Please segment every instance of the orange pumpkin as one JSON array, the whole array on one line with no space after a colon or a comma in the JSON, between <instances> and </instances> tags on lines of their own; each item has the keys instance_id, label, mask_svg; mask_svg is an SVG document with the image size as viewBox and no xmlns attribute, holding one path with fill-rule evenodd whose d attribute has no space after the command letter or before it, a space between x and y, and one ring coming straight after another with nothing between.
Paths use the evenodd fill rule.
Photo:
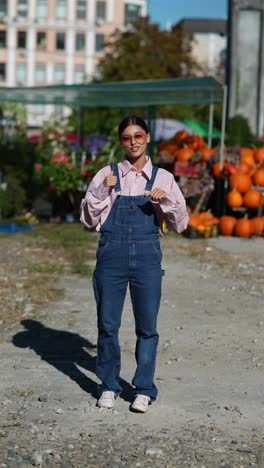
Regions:
<instances>
[{"instance_id":1,"label":"orange pumpkin","mask_svg":"<svg viewBox=\"0 0 264 468\"><path fill-rule=\"evenodd\" d=\"M190 135L185 139L185 143L187 144L189 148L191 148L196 151L197 150L203 147L205 143L204 142L203 138L202 138L197 135Z\"/></svg>"},{"instance_id":2,"label":"orange pumpkin","mask_svg":"<svg viewBox=\"0 0 264 468\"><path fill-rule=\"evenodd\" d=\"M255 217L250 220L251 222L251 227L253 236L254 235L258 235L262 234L262 233L264 229L264 217Z\"/></svg>"},{"instance_id":3,"label":"orange pumpkin","mask_svg":"<svg viewBox=\"0 0 264 468\"><path fill-rule=\"evenodd\" d=\"M189 133L185 130L181 130L177 132L176 133L173 138L173 139L177 145L178 144L179 144L183 142L189 135Z\"/></svg>"},{"instance_id":4,"label":"orange pumpkin","mask_svg":"<svg viewBox=\"0 0 264 468\"><path fill-rule=\"evenodd\" d=\"M211 226L217 224L219 224L219 220L218 218L213 216L213 217L204 221L204 224L207 228L207 226Z\"/></svg>"},{"instance_id":5,"label":"orange pumpkin","mask_svg":"<svg viewBox=\"0 0 264 468\"><path fill-rule=\"evenodd\" d=\"M235 190L234 190L227 193L227 204L232 208L234 208L241 207L243 203L243 199L241 193Z\"/></svg>"},{"instance_id":6,"label":"orange pumpkin","mask_svg":"<svg viewBox=\"0 0 264 468\"><path fill-rule=\"evenodd\" d=\"M245 193L243 201L244 205L249 208L257 208L260 206L262 199L262 195L260 191L256 189L251 189Z\"/></svg>"},{"instance_id":7,"label":"orange pumpkin","mask_svg":"<svg viewBox=\"0 0 264 468\"><path fill-rule=\"evenodd\" d=\"M205 147L200 149L200 153L203 157L203 160L207 161L215 154L215 150L211 148L207 148Z\"/></svg>"},{"instance_id":8,"label":"orange pumpkin","mask_svg":"<svg viewBox=\"0 0 264 468\"><path fill-rule=\"evenodd\" d=\"M203 222L209 220L213 218L213 215L210 210L207 211L203 212L202 211L199 215L200 220Z\"/></svg>"},{"instance_id":9,"label":"orange pumpkin","mask_svg":"<svg viewBox=\"0 0 264 468\"><path fill-rule=\"evenodd\" d=\"M213 164L213 174L215 177L219 177L221 175L220 166L220 162L217 162Z\"/></svg>"},{"instance_id":10,"label":"orange pumpkin","mask_svg":"<svg viewBox=\"0 0 264 468\"><path fill-rule=\"evenodd\" d=\"M255 162L254 155L254 150L250 148L245 147L241 147L243 148L240 148L240 160L243 161L247 162L250 166L253 166Z\"/></svg>"},{"instance_id":11,"label":"orange pumpkin","mask_svg":"<svg viewBox=\"0 0 264 468\"><path fill-rule=\"evenodd\" d=\"M181 162L185 162L189 161L192 156L193 156L194 152L191 148L180 148L182 149L177 149L175 152L175 154L177 161Z\"/></svg>"},{"instance_id":12,"label":"orange pumpkin","mask_svg":"<svg viewBox=\"0 0 264 468\"><path fill-rule=\"evenodd\" d=\"M219 224L219 229L221 234L225 236L231 236L233 233L236 222L236 218L231 216L224 215L220 217Z\"/></svg>"},{"instance_id":13,"label":"orange pumpkin","mask_svg":"<svg viewBox=\"0 0 264 468\"><path fill-rule=\"evenodd\" d=\"M250 165L245 161L243 160L241 161L239 161L236 167L237 167L238 172L242 174L249 174L251 169Z\"/></svg>"},{"instance_id":14,"label":"orange pumpkin","mask_svg":"<svg viewBox=\"0 0 264 468\"><path fill-rule=\"evenodd\" d=\"M176 144L169 142L168 141L164 148L163 149L172 154L176 154L174 153L178 150L178 146Z\"/></svg>"},{"instance_id":15,"label":"orange pumpkin","mask_svg":"<svg viewBox=\"0 0 264 468\"><path fill-rule=\"evenodd\" d=\"M264 169L257 169L254 174L253 177L253 181L255 185L263 187L264 185Z\"/></svg>"},{"instance_id":16,"label":"orange pumpkin","mask_svg":"<svg viewBox=\"0 0 264 468\"><path fill-rule=\"evenodd\" d=\"M256 149L254 153L254 158L256 162L256 163L263 162L264 160L264 147L262 147L257 149Z\"/></svg>"},{"instance_id":17,"label":"orange pumpkin","mask_svg":"<svg viewBox=\"0 0 264 468\"><path fill-rule=\"evenodd\" d=\"M232 174L229 179L229 183L231 188L236 190L239 192L244 193L248 191L251 187L252 183L250 176L246 174L236 173L234 174Z\"/></svg>"},{"instance_id":18,"label":"orange pumpkin","mask_svg":"<svg viewBox=\"0 0 264 468\"><path fill-rule=\"evenodd\" d=\"M243 218L238 220L237 219L235 226L235 234L240 237L250 237L252 233L251 222L247 218Z\"/></svg>"},{"instance_id":19,"label":"orange pumpkin","mask_svg":"<svg viewBox=\"0 0 264 468\"><path fill-rule=\"evenodd\" d=\"M197 227L200 223L201 222L199 216L200 215L192 215L194 216L190 216L189 222L188 224L193 227Z\"/></svg>"}]
</instances>

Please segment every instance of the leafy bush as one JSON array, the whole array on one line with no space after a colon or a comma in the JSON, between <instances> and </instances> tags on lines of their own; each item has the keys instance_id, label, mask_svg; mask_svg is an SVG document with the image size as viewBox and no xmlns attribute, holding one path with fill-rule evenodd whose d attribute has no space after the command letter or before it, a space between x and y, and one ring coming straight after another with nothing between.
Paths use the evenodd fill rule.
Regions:
<instances>
[{"instance_id":1,"label":"leafy bush","mask_svg":"<svg viewBox=\"0 0 264 468\"><path fill-rule=\"evenodd\" d=\"M242 147L247 146L263 146L263 142L260 141L252 132L250 128L248 120L244 117L239 114L227 120L226 134L227 132L226 141L227 146L238 146Z\"/></svg>"},{"instance_id":2,"label":"leafy bush","mask_svg":"<svg viewBox=\"0 0 264 468\"><path fill-rule=\"evenodd\" d=\"M7 185L6 190L0 189L0 205L1 215L3 218L7 218L12 217L16 215L22 211L24 207L26 199L26 193L21 184L20 180L14 172L10 167L7 171L5 178L5 182Z\"/></svg>"}]
</instances>

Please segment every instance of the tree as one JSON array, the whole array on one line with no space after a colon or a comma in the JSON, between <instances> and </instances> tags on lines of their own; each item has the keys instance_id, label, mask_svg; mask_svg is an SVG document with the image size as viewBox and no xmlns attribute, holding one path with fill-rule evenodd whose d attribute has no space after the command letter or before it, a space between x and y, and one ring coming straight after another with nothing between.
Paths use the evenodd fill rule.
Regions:
<instances>
[{"instance_id":1,"label":"tree","mask_svg":"<svg viewBox=\"0 0 264 468\"><path fill-rule=\"evenodd\" d=\"M149 23L149 17L140 17L134 22L131 30L123 32L118 29L111 35L109 41L105 43L106 53L98 65L98 77L94 80L99 81L115 81L136 80L184 77L192 75L195 68L197 69L197 65L191 54L192 37L184 32L181 28L177 28L172 31L160 30L158 23Z\"/></svg>"}]
</instances>

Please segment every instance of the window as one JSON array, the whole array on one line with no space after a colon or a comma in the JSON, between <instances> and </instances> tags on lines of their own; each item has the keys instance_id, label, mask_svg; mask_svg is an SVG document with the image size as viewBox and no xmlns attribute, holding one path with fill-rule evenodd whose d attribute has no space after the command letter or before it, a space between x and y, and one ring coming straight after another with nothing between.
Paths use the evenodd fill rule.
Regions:
<instances>
[{"instance_id":1,"label":"window","mask_svg":"<svg viewBox=\"0 0 264 468\"><path fill-rule=\"evenodd\" d=\"M0 63L0 81L5 81L6 75L6 64L4 63Z\"/></svg>"},{"instance_id":2,"label":"window","mask_svg":"<svg viewBox=\"0 0 264 468\"><path fill-rule=\"evenodd\" d=\"M102 0L98 0L96 4L96 20L100 22L103 22L105 20L106 8L106 2Z\"/></svg>"},{"instance_id":3,"label":"window","mask_svg":"<svg viewBox=\"0 0 264 468\"><path fill-rule=\"evenodd\" d=\"M26 82L26 63L17 63L16 68L16 80L18 85L24 85Z\"/></svg>"},{"instance_id":4,"label":"window","mask_svg":"<svg viewBox=\"0 0 264 468\"><path fill-rule=\"evenodd\" d=\"M67 9L66 4L66 0L57 0L56 5L56 18L59 19L65 19L66 17Z\"/></svg>"},{"instance_id":5,"label":"window","mask_svg":"<svg viewBox=\"0 0 264 468\"><path fill-rule=\"evenodd\" d=\"M77 11L76 13L77 19L86 19L86 0L77 0Z\"/></svg>"},{"instance_id":6,"label":"window","mask_svg":"<svg viewBox=\"0 0 264 468\"><path fill-rule=\"evenodd\" d=\"M76 36L76 51L83 51L85 48L85 34L83 33L77 33Z\"/></svg>"},{"instance_id":7,"label":"window","mask_svg":"<svg viewBox=\"0 0 264 468\"><path fill-rule=\"evenodd\" d=\"M63 83L64 81L65 72L65 68L64 64L55 64L55 73L54 78L56 83Z\"/></svg>"},{"instance_id":8,"label":"window","mask_svg":"<svg viewBox=\"0 0 264 468\"><path fill-rule=\"evenodd\" d=\"M17 47L20 49L25 49L26 47L26 32L24 31L18 31L17 36Z\"/></svg>"},{"instance_id":9,"label":"window","mask_svg":"<svg viewBox=\"0 0 264 468\"><path fill-rule=\"evenodd\" d=\"M0 31L0 48L6 48L6 31Z\"/></svg>"},{"instance_id":10,"label":"window","mask_svg":"<svg viewBox=\"0 0 264 468\"><path fill-rule=\"evenodd\" d=\"M60 32L56 34L56 49L59 50L64 50L65 48L65 34L64 32Z\"/></svg>"},{"instance_id":11,"label":"window","mask_svg":"<svg viewBox=\"0 0 264 468\"><path fill-rule=\"evenodd\" d=\"M125 25L127 26L132 24L141 14L141 6L139 5L129 4L129 3L125 5Z\"/></svg>"},{"instance_id":12,"label":"window","mask_svg":"<svg viewBox=\"0 0 264 468\"><path fill-rule=\"evenodd\" d=\"M104 41L105 37L104 34L96 34L96 52L100 52L103 51L104 45Z\"/></svg>"},{"instance_id":13,"label":"window","mask_svg":"<svg viewBox=\"0 0 264 468\"><path fill-rule=\"evenodd\" d=\"M4 15L2 16L7 15L7 0L0 0L0 14Z\"/></svg>"},{"instance_id":14,"label":"window","mask_svg":"<svg viewBox=\"0 0 264 468\"><path fill-rule=\"evenodd\" d=\"M48 14L48 9L47 0L38 0L37 3L37 17L41 19L43 18L47 18Z\"/></svg>"},{"instance_id":15,"label":"window","mask_svg":"<svg viewBox=\"0 0 264 468\"><path fill-rule=\"evenodd\" d=\"M37 32L37 49L40 50L44 50L46 47L46 33L44 32Z\"/></svg>"},{"instance_id":16,"label":"window","mask_svg":"<svg viewBox=\"0 0 264 468\"><path fill-rule=\"evenodd\" d=\"M45 105L41 104L38 104L34 106L34 115L39 116L43 116L45 113Z\"/></svg>"},{"instance_id":17,"label":"window","mask_svg":"<svg viewBox=\"0 0 264 468\"><path fill-rule=\"evenodd\" d=\"M77 64L75 67L75 83L80 83L84 82L85 76L85 74L84 65L80 64Z\"/></svg>"},{"instance_id":18,"label":"window","mask_svg":"<svg viewBox=\"0 0 264 468\"><path fill-rule=\"evenodd\" d=\"M44 83L46 79L46 65L44 64L36 64L35 75L35 79L36 83Z\"/></svg>"},{"instance_id":19,"label":"window","mask_svg":"<svg viewBox=\"0 0 264 468\"><path fill-rule=\"evenodd\" d=\"M28 9L27 0L18 0L18 5L17 12L18 16L25 17L26 17L28 13Z\"/></svg>"}]
</instances>

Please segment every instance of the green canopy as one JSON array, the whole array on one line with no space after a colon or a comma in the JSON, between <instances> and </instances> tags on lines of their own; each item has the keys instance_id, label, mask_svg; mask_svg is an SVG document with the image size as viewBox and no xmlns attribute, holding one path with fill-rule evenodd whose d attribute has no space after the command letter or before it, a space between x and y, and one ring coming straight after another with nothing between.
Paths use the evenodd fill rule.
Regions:
<instances>
[{"instance_id":1,"label":"green canopy","mask_svg":"<svg viewBox=\"0 0 264 468\"><path fill-rule=\"evenodd\" d=\"M223 99L223 87L218 81L211 77L196 77L194 78L184 78L154 80L94 83L74 85L55 85L35 87L0 87L0 102L9 102L29 104L53 104L64 105L72 107L114 107L155 106L170 104L205 104L222 103Z\"/></svg>"},{"instance_id":2,"label":"green canopy","mask_svg":"<svg viewBox=\"0 0 264 468\"><path fill-rule=\"evenodd\" d=\"M207 137L209 133L209 126L207 123L198 121L190 120L185 120L182 122L196 134L202 137ZM221 131L217 129L213 128L212 131L212 137L215 138L220 138L221 136Z\"/></svg>"}]
</instances>

